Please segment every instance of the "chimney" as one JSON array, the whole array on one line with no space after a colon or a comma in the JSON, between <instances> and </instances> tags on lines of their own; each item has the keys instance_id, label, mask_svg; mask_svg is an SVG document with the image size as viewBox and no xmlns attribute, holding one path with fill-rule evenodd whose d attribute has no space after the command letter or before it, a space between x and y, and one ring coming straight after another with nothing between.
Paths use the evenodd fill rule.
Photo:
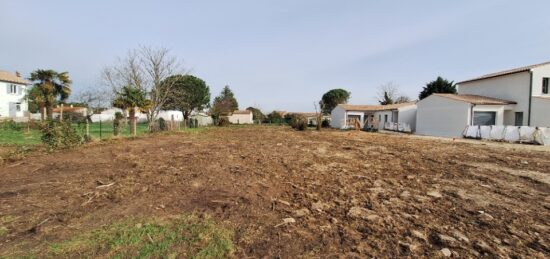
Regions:
<instances>
[{"instance_id":1,"label":"chimney","mask_svg":"<svg viewBox=\"0 0 550 259\"><path fill-rule=\"evenodd\" d=\"M16 71L15 73L18 78L21 78L21 75L19 71Z\"/></svg>"}]
</instances>

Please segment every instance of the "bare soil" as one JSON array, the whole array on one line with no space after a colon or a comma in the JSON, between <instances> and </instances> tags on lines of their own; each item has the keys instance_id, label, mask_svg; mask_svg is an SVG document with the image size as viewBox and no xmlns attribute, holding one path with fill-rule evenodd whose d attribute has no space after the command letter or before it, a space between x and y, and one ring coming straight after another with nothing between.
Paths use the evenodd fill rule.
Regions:
<instances>
[{"instance_id":1,"label":"bare soil","mask_svg":"<svg viewBox=\"0 0 550 259\"><path fill-rule=\"evenodd\" d=\"M284 127L251 127L212 128L200 133L144 137L133 140L122 140L109 144L96 144L73 150L33 156L0 167L0 218L10 218L4 222L5 234L0 236L0 257L14 255L21 251L68 239L80 233L91 231L111 222L131 217L164 217L183 214L208 214L218 221L230 225L234 230L235 257L278 257L285 258L308 257L441 257L445 255L465 257L487 256L491 257L550 258L550 152L543 150L516 149L497 145L484 145L374 133L326 130L300 132Z\"/></svg>"}]
</instances>

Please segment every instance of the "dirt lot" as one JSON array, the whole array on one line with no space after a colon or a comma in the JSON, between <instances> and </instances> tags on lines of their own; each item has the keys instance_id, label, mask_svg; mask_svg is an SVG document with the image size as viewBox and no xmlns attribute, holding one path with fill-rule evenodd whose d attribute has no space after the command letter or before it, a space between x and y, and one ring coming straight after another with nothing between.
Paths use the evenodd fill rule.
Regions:
<instances>
[{"instance_id":1,"label":"dirt lot","mask_svg":"<svg viewBox=\"0 0 550 259\"><path fill-rule=\"evenodd\" d=\"M284 127L233 127L221 129L210 129L200 133L147 137L134 140L123 140L110 144L97 144L71 151L35 156L3 166L0 170L0 220L4 231L0 235L0 257L21 255L33 248L38 257L47 256L48 244L59 242L126 218L168 218L173 215L208 215L233 231L234 257L391 257L402 256L441 257L445 255L465 257L489 256L494 257L546 258L550 256L550 151L494 145L484 145L361 132L323 131L296 132ZM100 250L96 256L107 255ZM74 251L68 257L80 254Z\"/></svg>"}]
</instances>

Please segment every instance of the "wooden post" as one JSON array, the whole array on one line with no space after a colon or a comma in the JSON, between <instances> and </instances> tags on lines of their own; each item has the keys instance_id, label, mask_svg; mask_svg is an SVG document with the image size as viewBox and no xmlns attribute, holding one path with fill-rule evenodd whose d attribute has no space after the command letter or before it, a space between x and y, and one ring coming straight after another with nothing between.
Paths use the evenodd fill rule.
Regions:
<instances>
[{"instance_id":1,"label":"wooden post","mask_svg":"<svg viewBox=\"0 0 550 259\"><path fill-rule=\"evenodd\" d=\"M60 110L59 121L63 121L63 107L64 107L63 103L61 103L60 108Z\"/></svg>"},{"instance_id":2,"label":"wooden post","mask_svg":"<svg viewBox=\"0 0 550 259\"><path fill-rule=\"evenodd\" d=\"M174 116L172 113L171 117L171 121L170 130L173 131L175 127L174 128L175 122Z\"/></svg>"},{"instance_id":3,"label":"wooden post","mask_svg":"<svg viewBox=\"0 0 550 259\"><path fill-rule=\"evenodd\" d=\"M86 124L86 135L88 138L89 139L90 139L89 128L89 119L90 119L92 118L88 118L88 110L87 108L85 112Z\"/></svg>"}]
</instances>

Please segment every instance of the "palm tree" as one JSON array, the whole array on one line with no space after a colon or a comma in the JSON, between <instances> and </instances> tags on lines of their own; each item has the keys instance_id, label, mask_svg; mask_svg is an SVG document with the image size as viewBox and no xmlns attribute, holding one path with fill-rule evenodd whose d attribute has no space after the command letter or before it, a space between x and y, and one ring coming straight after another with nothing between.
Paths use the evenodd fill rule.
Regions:
<instances>
[{"instance_id":1,"label":"palm tree","mask_svg":"<svg viewBox=\"0 0 550 259\"><path fill-rule=\"evenodd\" d=\"M72 82L69 77L68 72L62 72L60 73L53 70L43 70L39 69L31 73L29 80L36 82L28 95L29 99L37 104L41 108L40 112L42 113L42 119L44 119L44 108L46 108L46 112L48 119L53 119L53 114L52 112L54 104L65 101L69 96L71 92L71 84Z\"/></svg>"},{"instance_id":2,"label":"palm tree","mask_svg":"<svg viewBox=\"0 0 550 259\"><path fill-rule=\"evenodd\" d=\"M116 93L116 97L113 101L113 106L125 110L129 110L129 114L131 125L130 133L134 136L136 135L137 121L135 115L138 109L144 110L149 109L151 105L151 101L146 98L146 93L142 90L138 88L126 86L121 89L121 91Z\"/></svg>"}]
</instances>

